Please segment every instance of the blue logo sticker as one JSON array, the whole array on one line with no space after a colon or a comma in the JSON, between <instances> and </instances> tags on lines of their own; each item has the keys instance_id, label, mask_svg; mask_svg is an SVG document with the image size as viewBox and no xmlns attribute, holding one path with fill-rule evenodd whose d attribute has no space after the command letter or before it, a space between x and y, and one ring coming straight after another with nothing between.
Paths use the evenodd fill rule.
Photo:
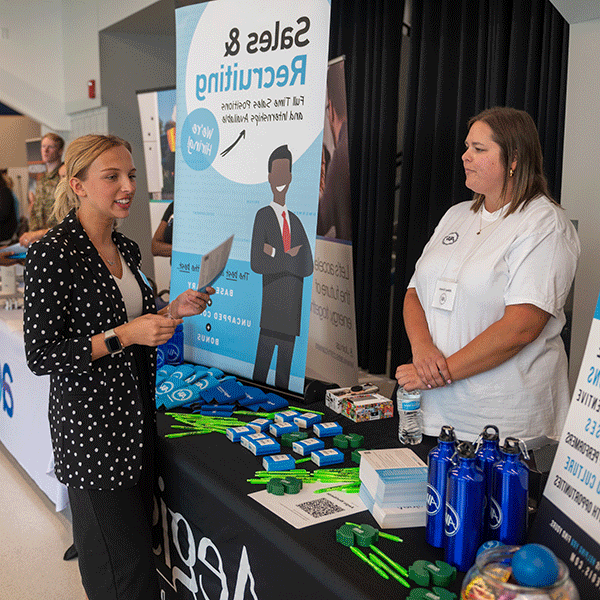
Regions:
<instances>
[{"instance_id":1,"label":"blue logo sticker","mask_svg":"<svg viewBox=\"0 0 600 600\"><path fill-rule=\"evenodd\" d=\"M502 513L501 507L494 497L492 497L490 502L489 525L492 530L498 529L502 523L503 518Z\"/></svg>"},{"instance_id":2,"label":"blue logo sticker","mask_svg":"<svg viewBox=\"0 0 600 600\"><path fill-rule=\"evenodd\" d=\"M428 490L427 497L427 503L426 510L427 514L431 516L436 515L440 511L441 507L441 498L439 493L436 488L429 484L428 483L427 490Z\"/></svg>"},{"instance_id":3,"label":"blue logo sticker","mask_svg":"<svg viewBox=\"0 0 600 600\"><path fill-rule=\"evenodd\" d=\"M212 163L217 154L219 146L219 131L217 122L212 112L204 108L200 108L193 111L187 116L182 129L180 141L180 147L185 161L192 170L201 171L207 169Z\"/></svg>"},{"instance_id":4,"label":"blue logo sticker","mask_svg":"<svg viewBox=\"0 0 600 600\"><path fill-rule=\"evenodd\" d=\"M451 537L457 534L460 528L460 520L459 516L454 508L448 503L446 503L445 522L445 533L447 537Z\"/></svg>"}]
</instances>

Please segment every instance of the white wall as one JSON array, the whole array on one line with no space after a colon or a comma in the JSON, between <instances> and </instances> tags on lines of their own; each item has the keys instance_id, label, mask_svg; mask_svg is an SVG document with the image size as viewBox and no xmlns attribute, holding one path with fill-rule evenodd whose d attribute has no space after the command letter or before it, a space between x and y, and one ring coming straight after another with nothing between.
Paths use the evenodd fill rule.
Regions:
<instances>
[{"instance_id":1,"label":"white wall","mask_svg":"<svg viewBox=\"0 0 600 600\"><path fill-rule=\"evenodd\" d=\"M101 107L100 67L98 34L100 30L156 2L152 0L0 0L0 25L2 33L0 39L0 101L21 113L33 118L49 130L64 132L71 128L71 114ZM89 99L87 82L91 79L96 80L96 99Z\"/></svg>"},{"instance_id":2,"label":"white wall","mask_svg":"<svg viewBox=\"0 0 600 600\"><path fill-rule=\"evenodd\" d=\"M600 20L595 20L570 25L569 56L561 202L570 218L579 220L579 233L582 245L582 252L575 281L574 309L572 335L570 380L573 387L577 377L600 289L600 178Z\"/></svg>"}]
</instances>

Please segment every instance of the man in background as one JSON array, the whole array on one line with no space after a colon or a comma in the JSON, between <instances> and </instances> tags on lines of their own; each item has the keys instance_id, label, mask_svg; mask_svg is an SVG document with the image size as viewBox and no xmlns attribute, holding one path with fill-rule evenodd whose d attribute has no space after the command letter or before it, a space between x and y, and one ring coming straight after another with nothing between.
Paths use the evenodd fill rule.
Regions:
<instances>
[{"instance_id":1,"label":"man in background","mask_svg":"<svg viewBox=\"0 0 600 600\"><path fill-rule=\"evenodd\" d=\"M42 160L46 167L46 172L37 183L35 192L30 209L28 231L21 235L19 242L22 246L27 247L39 239L52 227L57 223L52 214L55 189L60 179L59 170L62 160L62 154L64 147L64 139L55 133L48 133L41 139L41 152Z\"/></svg>"}]
</instances>

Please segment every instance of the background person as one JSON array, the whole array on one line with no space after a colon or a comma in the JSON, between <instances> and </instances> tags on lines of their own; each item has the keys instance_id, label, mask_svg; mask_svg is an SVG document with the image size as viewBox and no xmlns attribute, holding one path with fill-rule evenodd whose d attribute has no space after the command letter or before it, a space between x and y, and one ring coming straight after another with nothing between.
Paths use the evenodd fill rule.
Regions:
<instances>
[{"instance_id":1,"label":"background person","mask_svg":"<svg viewBox=\"0 0 600 600\"><path fill-rule=\"evenodd\" d=\"M160 256L171 257L172 253L173 223L174 202L171 202L166 209L160 222L153 236L151 244L151 251L154 256Z\"/></svg>"},{"instance_id":2,"label":"background person","mask_svg":"<svg viewBox=\"0 0 600 600\"><path fill-rule=\"evenodd\" d=\"M17 228L18 222L15 198L6 178L4 174L0 173L0 241L9 242L12 238Z\"/></svg>"},{"instance_id":3,"label":"background person","mask_svg":"<svg viewBox=\"0 0 600 600\"><path fill-rule=\"evenodd\" d=\"M41 150L42 160L46 167L46 172L37 183L33 200L30 207L28 231L21 235L19 242L22 246L26 247L43 236L57 221L53 214L53 208L55 197L55 190L60 179L59 170L64 144L63 138L54 133L48 133L41 139Z\"/></svg>"},{"instance_id":4,"label":"background person","mask_svg":"<svg viewBox=\"0 0 600 600\"><path fill-rule=\"evenodd\" d=\"M450 208L439 223L417 263L404 300L404 323L412 348L412 363L401 365L396 369L397 382L408 390L423 389L424 434L436 436L444 423L454 426L460 439L474 439L488 422L498 426L502 437L510 436L525 439L543 435L559 438L567 412L570 396L567 377L567 359L560 334L565 322L563 307L572 284L580 251L578 236L561 207L550 198L542 168L542 157L538 135L532 118L523 111L502 107L486 110L469 121L465 152L462 158L466 176L466 186L474 192L473 201L460 203Z\"/></svg>"},{"instance_id":5,"label":"background person","mask_svg":"<svg viewBox=\"0 0 600 600\"><path fill-rule=\"evenodd\" d=\"M84 587L89 600L158 600L159 592L151 536L154 476L156 346L167 342L184 317L201 313L214 290L210 287L205 294L187 289L156 315L153 295L139 268L141 257L138 245L114 230L115 219L128 217L136 187L135 170L129 144L114 136L87 135L72 141L66 153L67 178L58 185L55 212L59 224L29 249L25 272L24 335L27 364L36 375L50 375L49 418L57 478L67 486L72 513L73 533Z\"/></svg>"}]
</instances>

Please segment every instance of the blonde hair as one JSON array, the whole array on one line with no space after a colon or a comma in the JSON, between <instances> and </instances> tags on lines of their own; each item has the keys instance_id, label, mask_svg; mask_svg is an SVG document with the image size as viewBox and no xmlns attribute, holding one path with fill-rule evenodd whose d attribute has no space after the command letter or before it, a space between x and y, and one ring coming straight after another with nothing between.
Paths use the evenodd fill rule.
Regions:
<instances>
[{"instance_id":1,"label":"blonde hair","mask_svg":"<svg viewBox=\"0 0 600 600\"><path fill-rule=\"evenodd\" d=\"M492 138L500 147L500 154L505 173L501 197L505 200L509 187L509 180L512 179L512 189L508 209L504 217L523 208L532 200L541 196L545 196L554 202L550 194L546 178L543 172L543 161L541 147L537 130L533 119L527 112L508 107L493 107L482 112L470 119L468 123L468 130L476 122L482 122L488 125L492 131ZM485 199L485 195L474 193L471 209L476 212L480 209ZM510 166L516 159L516 165L512 175L509 171Z\"/></svg>"},{"instance_id":2,"label":"blonde hair","mask_svg":"<svg viewBox=\"0 0 600 600\"><path fill-rule=\"evenodd\" d=\"M87 171L92 163L104 152L118 146L124 146L131 154L132 150L129 142L113 135L100 135L88 134L73 140L69 145L65 154L66 177L57 184L55 191L55 201L53 207L53 215L59 223L73 208L79 208L80 202L78 197L70 186L70 180L74 177L84 181L87 176Z\"/></svg>"}]
</instances>

